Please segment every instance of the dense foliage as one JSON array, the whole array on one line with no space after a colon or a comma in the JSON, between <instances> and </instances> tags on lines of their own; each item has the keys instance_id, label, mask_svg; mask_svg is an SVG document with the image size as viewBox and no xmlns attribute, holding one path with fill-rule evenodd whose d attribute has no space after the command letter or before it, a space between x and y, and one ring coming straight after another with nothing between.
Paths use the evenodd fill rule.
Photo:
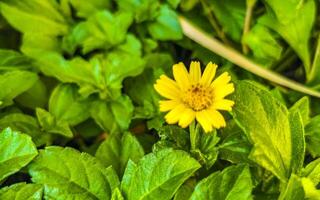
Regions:
<instances>
[{"instance_id":1,"label":"dense foliage","mask_svg":"<svg viewBox=\"0 0 320 200\"><path fill-rule=\"evenodd\" d=\"M183 16L212 37L219 39L226 47L235 49L254 62L314 89L320 90L320 15L316 8L320 2L315 0L131 0L0 0L0 200L78 199L89 200L150 200L210 200L280 199L285 200L320 199L320 192L317 188L320 181L320 99L281 87L242 69L185 37L179 22L179 15ZM181 60L188 66L191 60L198 60L204 64L211 61L219 65L217 74L226 71L231 74L236 90L230 97L235 103L232 111L223 113L227 123L225 128L205 133L197 123L185 129L178 126L166 124L158 104L160 97L152 86L162 73L172 77L171 66Z\"/></svg>"}]
</instances>

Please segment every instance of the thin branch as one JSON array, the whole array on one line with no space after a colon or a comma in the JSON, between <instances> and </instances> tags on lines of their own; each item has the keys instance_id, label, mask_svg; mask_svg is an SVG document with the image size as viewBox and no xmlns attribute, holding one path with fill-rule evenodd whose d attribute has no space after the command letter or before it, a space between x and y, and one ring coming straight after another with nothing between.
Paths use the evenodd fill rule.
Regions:
<instances>
[{"instance_id":1,"label":"thin branch","mask_svg":"<svg viewBox=\"0 0 320 200\"><path fill-rule=\"evenodd\" d=\"M243 30L242 39L249 33L250 29L251 21L253 10L255 6L256 2L256 0L247 0L246 7L246 12L244 24ZM249 49L247 45L242 40L242 49L244 54L247 54L249 51Z\"/></svg>"},{"instance_id":2,"label":"thin branch","mask_svg":"<svg viewBox=\"0 0 320 200\"><path fill-rule=\"evenodd\" d=\"M193 25L187 20L183 17L179 17L179 18L184 34L188 37L204 47L218 55L222 56L231 62L244 69L263 78L280 85L300 92L314 96L320 98L320 92L316 91L296 82L267 69L255 63L244 56L242 54L231 48L226 46L216 39L209 36L198 28Z\"/></svg>"}]
</instances>

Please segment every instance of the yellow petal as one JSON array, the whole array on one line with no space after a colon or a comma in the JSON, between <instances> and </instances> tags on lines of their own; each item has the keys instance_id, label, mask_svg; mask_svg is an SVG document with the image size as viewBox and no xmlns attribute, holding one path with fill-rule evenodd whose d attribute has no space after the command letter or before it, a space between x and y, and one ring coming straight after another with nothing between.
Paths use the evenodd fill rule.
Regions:
<instances>
[{"instance_id":1,"label":"yellow petal","mask_svg":"<svg viewBox=\"0 0 320 200\"><path fill-rule=\"evenodd\" d=\"M176 82L175 82L171 79L164 75L161 75L154 86L154 87L156 90L160 95L169 99L178 99L180 95L180 90L179 90Z\"/></svg>"},{"instance_id":2,"label":"yellow petal","mask_svg":"<svg viewBox=\"0 0 320 200\"><path fill-rule=\"evenodd\" d=\"M192 109L188 108L181 114L181 117L179 121L179 126L183 127L181 128L186 128L195 118L195 113Z\"/></svg>"},{"instance_id":3,"label":"yellow petal","mask_svg":"<svg viewBox=\"0 0 320 200\"><path fill-rule=\"evenodd\" d=\"M189 72L190 76L190 81L194 84L198 83L201 77L201 71L200 62L196 61L192 61L190 65L190 71L189 69L190 73Z\"/></svg>"},{"instance_id":4,"label":"yellow petal","mask_svg":"<svg viewBox=\"0 0 320 200\"><path fill-rule=\"evenodd\" d=\"M231 78L228 73L229 72L225 72L222 74L212 82L211 87L216 88L218 88L223 86L227 84L228 84L228 83L231 79Z\"/></svg>"},{"instance_id":5,"label":"yellow petal","mask_svg":"<svg viewBox=\"0 0 320 200\"><path fill-rule=\"evenodd\" d=\"M215 76L217 67L217 65L212 63L213 62L209 62L206 67L204 72L201 78L200 83L208 86L210 85L212 81Z\"/></svg>"},{"instance_id":6,"label":"yellow petal","mask_svg":"<svg viewBox=\"0 0 320 200\"><path fill-rule=\"evenodd\" d=\"M213 128L208 118L207 110L203 110L201 111L196 113L196 118L197 120L200 124L206 133L212 131Z\"/></svg>"},{"instance_id":7,"label":"yellow petal","mask_svg":"<svg viewBox=\"0 0 320 200\"><path fill-rule=\"evenodd\" d=\"M187 108L183 105L185 104L179 104L179 105L170 111L165 117L167 123L170 124L174 124L178 122L181 117L181 112L182 114L185 110Z\"/></svg>"},{"instance_id":8,"label":"yellow petal","mask_svg":"<svg viewBox=\"0 0 320 200\"><path fill-rule=\"evenodd\" d=\"M178 85L181 90L187 90L189 87L190 83L189 76L188 72L186 68L182 62L179 63L174 65L173 66L173 72L174 78L176 81Z\"/></svg>"},{"instance_id":9,"label":"yellow petal","mask_svg":"<svg viewBox=\"0 0 320 200\"><path fill-rule=\"evenodd\" d=\"M231 111L232 109L233 104L234 106L234 101L229 100L225 99L221 99L216 101L215 101L212 106L214 109L218 110L222 110Z\"/></svg>"},{"instance_id":10,"label":"yellow petal","mask_svg":"<svg viewBox=\"0 0 320 200\"><path fill-rule=\"evenodd\" d=\"M226 126L226 122L225 122L224 118L221 113L212 108L207 111L209 119L210 119L210 122L213 127L218 128L224 127Z\"/></svg>"},{"instance_id":11,"label":"yellow petal","mask_svg":"<svg viewBox=\"0 0 320 200\"><path fill-rule=\"evenodd\" d=\"M216 86L213 91L214 91L214 98L217 100L222 99L228 95L234 92L234 87L233 83L229 83L229 84Z\"/></svg>"},{"instance_id":12,"label":"yellow petal","mask_svg":"<svg viewBox=\"0 0 320 200\"><path fill-rule=\"evenodd\" d=\"M179 105L179 101L175 100L161 100L160 102L159 100L160 110L161 112L165 112L173 109Z\"/></svg>"}]
</instances>

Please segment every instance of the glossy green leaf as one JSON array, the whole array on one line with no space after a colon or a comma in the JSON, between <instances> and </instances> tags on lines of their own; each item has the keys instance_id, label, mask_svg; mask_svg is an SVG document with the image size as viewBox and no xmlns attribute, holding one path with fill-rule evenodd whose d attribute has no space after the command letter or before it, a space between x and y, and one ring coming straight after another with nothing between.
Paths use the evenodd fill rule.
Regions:
<instances>
[{"instance_id":1,"label":"glossy green leaf","mask_svg":"<svg viewBox=\"0 0 320 200\"><path fill-rule=\"evenodd\" d=\"M106 167L111 166L115 169L120 177L122 176L128 161L130 160L134 162L138 162L142 158L144 154L144 150L137 139L131 133L125 132L122 136L119 134L113 134L109 135L105 141L100 145L95 155Z\"/></svg>"},{"instance_id":2,"label":"glossy green leaf","mask_svg":"<svg viewBox=\"0 0 320 200\"><path fill-rule=\"evenodd\" d=\"M233 98L235 101L235 105L233 113L236 121L246 134L253 146L249 158L260 165L270 171L281 180L285 182L289 177L292 172L298 173L301 169L304 157L304 131L301 116L299 112L293 112L289 113L285 106L272 96L273 95L261 86L249 81L240 81L237 84Z\"/></svg>"},{"instance_id":3,"label":"glossy green leaf","mask_svg":"<svg viewBox=\"0 0 320 200\"><path fill-rule=\"evenodd\" d=\"M184 151L168 149L149 154L144 157L136 164L129 162L122 180L121 188L127 200L145 199L160 200L168 200L172 198L174 194L184 181L190 177L200 166L198 162L192 158Z\"/></svg>"},{"instance_id":4,"label":"glossy green leaf","mask_svg":"<svg viewBox=\"0 0 320 200\"><path fill-rule=\"evenodd\" d=\"M222 172L216 172L212 174L208 177L200 181L196 186L189 200L198 200L217 199L221 200L225 199L230 200L248 200L253 199L251 192L253 187L250 171L248 166L244 165L236 165L238 166L233 166L225 168Z\"/></svg>"},{"instance_id":5,"label":"glossy green leaf","mask_svg":"<svg viewBox=\"0 0 320 200\"><path fill-rule=\"evenodd\" d=\"M32 184L20 183L16 183L18 184L14 184L8 187L5 187L0 190L0 199L5 200L42 200L43 198L43 186L39 184Z\"/></svg>"},{"instance_id":6,"label":"glossy green leaf","mask_svg":"<svg viewBox=\"0 0 320 200\"><path fill-rule=\"evenodd\" d=\"M309 178L316 186L319 182L320 184L320 159L316 159L308 164L302 171L302 175Z\"/></svg>"},{"instance_id":7,"label":"glossy green leaf","mask_svg":"<svg viewBox=\"0 0 320 200\"><path fill-rule=\"evenodd\" d=\"M0 150L1 148L0 155L0 181L17 172L22 168L28 164L38 153L36 147L32 141L30 136L17 132L13 131L9 128L3 130L0 134Z\"/></svg>"},{"instance_id":8,"label":"glossy green leaf","mask_svg":"<svg viewBox=\"0 0 320 200\"><path fill-rule=\"evenodd\" d=\"M44 195L45 199L62 199L67 200L72 199L103 200L111 198L112 190L118 186L119 182L115 173L112 168L106 168L95 158L86 153L81 153L74 149L51 146L41 150L39 155L29 166L29 172L34 183L43 184L44 186Z\"/></svg>"}]
</instances>

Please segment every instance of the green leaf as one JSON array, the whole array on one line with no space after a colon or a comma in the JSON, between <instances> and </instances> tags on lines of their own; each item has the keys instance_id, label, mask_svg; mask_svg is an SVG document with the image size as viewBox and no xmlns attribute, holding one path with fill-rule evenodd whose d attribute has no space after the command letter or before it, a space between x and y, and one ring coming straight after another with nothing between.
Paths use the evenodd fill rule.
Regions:
<instances>
[{"instance_id":1,"label":"green leaf","mask_svg":"<svg viewBox=\"0 0 320 200\"><path fill-rule=\"evenodd\" d=\"M20 113L10 113L12 114L7 114L0 119L0 129L5 129L3 128L9 127L14 131L19 131L23 133L27 134L33 138L31 139L35 142L36 146L39 146L45 144L49 142L49 135L46 134L42 132L38 123L36 119L32 116Z\"/></svg>"},{"instance_id":2,"label":"green leaf","mask_svg":"<svg viewBox=\"0 0 320 200\"><path fill-rule=\"evenodd\" d=\"M86 153L81 153L74 149L51 146L40 151L39 155L29 166L29 171L33 182L44 185L44 195L46 199L72 199L101 200L110 199L113 189L119 185L119 180L117 180L117 176L111 168L106 168L95 158Z\"/></svg>"},{"instance_id":3,"label":"green leaf","mask_svg":"<svg viewBox=\"0 0 320 200\"><path fill-rule=\"evenodd\" d=\"M158 130L158 134L160 138L160 139L153 147L153 149L157 151L157 150L167 148L171 148L181 150L189 151L190 147L190 141L188 132L187 132L183 129L182 128L177 126L167 125L168 126L163 126Z\"/></svg>"},{"instance_id":4,"label":"green leaf","mask_svg":"<svg viewBox=\"0 0 320 200\"><path fill-rule=\"evenodd\" d=\"M89 17L96 12L100 11L101 10L110 8L111 4L111 1L109 0L93 0L89 1L83 0L69 0L69 1L73 7L74 7L77 12L77 16L81 17L85 17L85 18Z\"/></svg>"},{"instance_id":5,"label":"green leaf","mask_svg":"<svg viewBox=\"0 0 320 200\"><path fill-rule=\"evenodd\" d=\"M236 124L233 119L228 122L228 126L220 131L219 135L221 138L221 142L218 147L219 154L219 158L226 160L233 163L251 163L251 162L248 158L249 154L251 150L252 146L248 140L248 139L241 129Z\"/></svg>"},{"instance_id":6,"label":"green leaf","mask_svg":"<svg viewBox=\"0 0 320 200\"><path fill-rule=\"evenodd\" d=\"M269 66L275 61L279 60L282 52L282 47L277 41L274 35L264 26L260 24L256 24L243 38L243 42L248 45L253 52L254 58L258 62L264 65L265 66Z\"/></svg>"},{"instance_id":7,"label":"green leaf","mask_svg":"<svg viewBox=\"0 0 320 200\"><path fill-rule=\"evenodd\" d=\"M0 101L3 102L2 107L5 106L12 104L12 101L15 97L24 92L33 86L38 79L38 76L34 73L26 71L12 71L1 74L0 75L0 83L1 87L0 94Z\"/></svg>"},{"instance_id":8,"label":"green leaf","mask_svg":"<svg viewBox=\"0 0 320 200\"><path fill-rule=\"evenodd\" d=\"M298 173L301 169L304 157L304 134L302 120L299 112L289 113L286 107L273 97L273 95L262 87L249 81L241 81L236 84L236 91L233 97L235 104L233 114L236 121L246 134L253 146L249 158L263 167L270 171L282 181L286 182L292 172Z\"/></svg>"},{"instance_id":9,"label":"green leaf","mask_svg":"<svg viewBox=\"0 0 320 200\"><path fill-rule=\"evenodd\" d=\"M299 177L294 174L292 174L286 187L281 193L279 197L279 200L293 200L304 199L305 195L304 190L302 185L301 180Z\"/></svg>"},{"instance_id":10,"label":"green leaf","mask_svg":"<svg viewBox=\"0 0 320 200\"><path fill-rule=\"evenodd\" d=\"M106 10L104 10L96 13L89 17L87 21L78 24L72 31L70 35L65 38L65 44L67 49L71 49L73 52L77 46L81 45L83 49L83 53L85 54L95 49L108 49L124 41L126 37L127 31L132 22L132 17L130 13L121 12L116 14L113 14Z\"/></svg>"},{"instance_id":11,"label":"green leaf","mask_svg":"<svg viewBox=\"0 0 320 200\"><path fill-rule=\"evenodd\" d=\"M75 85L67 84L60 84L52 91L49 101L49 112L59 120L67 122L71 126L78 124L86 120L90 115L89 109L90 107L90 100L81 98Z\"/></svg>"},{"instance_id":12,"label":"green leaf","mask_svg":"<svg viewBox=\"0 0 320 200\"><path fill-rule=\"evenodd\" d=\"M40 108L36 108L36 113L39 123L44 130L50 133L58 134L64 136L68 138L72 138L73 136L73 134L70 128L68 122L59 120L49 112L48 112L45 110Z\"/></svg>"},{"instance_id":13,"label":"green leaf","mask_svg":"<svg viewBox=\"0 0 320 200\"><path fill-rule=\"evenodd\" d=\"M92 117L101 128L111 133L116 132L120 130L124 130L128 129L131 119L133 110L133 106L131 101L129 97L125 96L120 96L119 98L114 101L107 102L103 101L95 101L92 105L91 111L91 115Z\"/></svg>"},{"instance_id":14,"label":"green leaf","mask_svg":"<svg viewBox=\"0 0 320 200\"><path fill-rule=\"evenodd\" d=\"M196 184L196 180L192 179L190 179L186 181L179 189L176 193L173 200L183 200L190 199L191 196L193 192L194 188Z\"/></svg>"},{"instance_id":15,"label":"green leaf","mask_svg":"<svg viewBox=\"0 0 320 200\"><path fill-rule=\"evenodd\" d=\"M18 183L7 187L2 188L0 191L0 199L5 200L42 200L43 198L43 186L39 184L30 184L22 183Z\"/></svg>"},{"instance_id":16,"label":"green leaf","mask_svg":"<svg viewBox=\"0 0 320 200\"><path fill-rule=\"evenodd\" d=\"M143 72L145 65L145 61L141 57L141 43L137 38L132 35L127 35L126 43L118 46L118 48L108 54L104 61L103 66L107 66L105 70L105 81L109 91L113 97L116 98L120 95L120 91L122 87L122 83L125 78L137 76Z\"/></svg>"},{"instance_id":17,"label":"green leaf","mask_svg":"<svg viewBox=\"0 0 320 200\"><path fill-rule=\"evenodd\" d=\"M147 20L151 20L155 18L157 16L160 5L158 0L154 1L144 0L123 0L119 1L116 1L117 5L118 5L120 10L126 12L132 13L135 19L138 23L140 23Z\"/></svg>"},{"instance_id":18,"label":"green leaf","mask_svg":"<svg viewBox=\"0 0 320 200\"><path fill-rule=\"evenodd\" d=\"M38 153L36 147L32 141L30 136L13 131L9 128L3 130L0 134L0 150L1 148L0 157L0 181L17 172L22 168L28 164Z\"/></svg>"},{"instance_id":19,"label":"green leaf","mask_svg":"<svg viewBox=\"0 0 320 200\"><path fill-rule=\"evenodd\" d=\"M310 119L310 107L309 98L306 96L295 102L295 104L290 108L290 112L294 112L298 111L300 114L302 118L303 122L304 125L308 124Z\"/></svg>"},{"instance_id":20,"label":"green leaf","mask_svg":"<svg viewBox=\"0 0 320 200\"><path fill-rule=\"evenodd\" d=\"M192 158L186 153L184 151L168 149L165 149L160 151L146 155L141 159L139 163L135 164L133 162L129 162L122 180L121 188L125 195L126 199L131 200L143 199L162 200L168 200L172 198L174 194L186 179L188 179L200 166L198 162Z\"/></svg>"},{"instance_id":21,"label":"green leaf","mask_svg":"<svg viewBox=\"0 0 320 200\"><path fill-rule=\"evenodd\" d=\"M179 21L178 22L178 17L174 11L167 5L162 5L160 9L160 11L159 15L156 19L155 22L150 23L148 26L148 30L152 37L153 38L159 40L165 41L166 40L178 40L182 39L183 36Z\"/></svg>"},{"instance_id":22,"label":"green leaf","mask_svg":"<svg viewBox=\"0 0 320 200\"><path fill-rule=\"evenodd\" d=\"M95 155L107 168L110 164L113 168L117 170L119 177L122 177L124 171L128 161L130 160L134 162L138 162L144 155L144 151L138 140L134 136L127 132L125 132L122 136L119 134L113 134L109 135L105 141L100 145Z\"/></svg>"},{"instance_id":23,"label":"green leaf","mask_svg":"<svg viewBox=\"0 0 320 200\"><path fill-rule=\"evenodd\" d=\"M39 33L47 35L52 35L54 36L66 34L68 30L68 25L66 21L59 11L58 12L59 7L56 1L30 0L26 1L14 0L4 0L0 5L0 9L2 14L11 25L18 30L24 33Z\"/></svg>"},{"instance_id":24,"label":"green leaf","mask_svg":"<svg viewBox=\"0 0 320 200\"><path fill-rule=\"evenodd\" d=\"M289 12L284 12L282 7L286 7L290 1L275 1L273 0L268 2L270 3L273 2L273 10L281 10L283 18L278 18L270 11L265 15L259 19L261 23L272 29L282 36L296 52L303 62L308 79L309 79L310 67L310 63L309 40L311 35L311 31L315 21L315 16L316 6L314 0L309 0L302 3L299 1L299 5L296 6L296 9L294 9ZM289 13L293 13L292 19L286 17ZM297 0L290 2L298 2ZM285 19L287 20L280 20Z\"/></svg>"},{"instance_id":25,"label":"green leaf","mask_svg":"<svg viewBox=\"0 0 320 200\"><path fill-rule=\"evenodd\" d=\"M246 10L246 1L244 0L232 1L234 0L225 0L223 1L208 1L209 5L209 9L208 12L213 12L215 16L223 28L223 31L230 36L233 40L237 41L241 40L244 21Z\"/></svg>"},{"instance_id":26,"label":"green leaf","mask_svg":"<svg viewBox=\"0 0 320 200\"><path fill-rule=\"evenodd\" d=\"M198 123L194 130L190 130L190 132L196 132L194 133L196 137L194 139L190 134L191 149L191 153L196 157L198 161L208 169L210 169L215 162L216 162L218 155L218 147L216 146L220 139L217 135L217 132L215 131L206 134Z\"/></svg>"},{"instance_id":27,"label":"green leaf","mask_svg":"<svg viewBox=\"0 0 320 200\"><path fill-rule=\"evenodd\" d=\"M320 115L316 115L318 116L313 117L306 126L305 129L305 135L307 146L306 144L307 149L312 156L315 157L320 155L320 151L319 147L320 143Z\"/></svg>"},{"instance_id":28,"label":"green leaf","mask_svg":"<svg viewBox=\"0 0 320 200\"><path fill-rule=\"evenodd\" d=\"M31 67L30 59L23 55L19 53L12 50L2 49L0 49L0 70L23 70L30 69Z\"/></svg>"},{"instance_id":29,"label":"green leaf","mask_svg":"<svg viewBox=\"0 0 320 200\"><path fill-rule=\"evenodd\" d=\"M112 195L111 200L125 200L124 197L123 197L121 192L119 188L117 188L113 191Z\"/></svg>"},{"instance_id":30,"label":"green leaf","mask_svg":"<svg viewBox=\"0 0 320 200\"><path fill-rule=\"evenodd\" d=\"M48 97L48 92L45 83L40 79L38 79L33 86L15 98L15 101L24 106L28 108L34 109L37 107L44 107L47 105Z\"/></svg>"},{"instance_id":31,"label":"green leaf","mask_svg":"<svg viewBox=\"0 0 320 200\"><path fill-rule=\"evenodd\" d=\"M200 181L196 186L190 200L200 200L215 199L242 200L246 200L253 199L251 192L252 192L253 185L251 179L250 171L248 166L244 165L236 165L238 166L233 166L225 168L222 172L216 172L212 174L208 177Z\"/></svg>"},{"instance_id":32,"label":"green leaf","mask_svg":"<svg viewBox=\"0 0 320 200\"><path fill-rule=\"evenodd\" d=\"M308 178L316 185L320 183L320 158L309 163L302 171L302 175Z\"/></svg>"}]
</instances>

